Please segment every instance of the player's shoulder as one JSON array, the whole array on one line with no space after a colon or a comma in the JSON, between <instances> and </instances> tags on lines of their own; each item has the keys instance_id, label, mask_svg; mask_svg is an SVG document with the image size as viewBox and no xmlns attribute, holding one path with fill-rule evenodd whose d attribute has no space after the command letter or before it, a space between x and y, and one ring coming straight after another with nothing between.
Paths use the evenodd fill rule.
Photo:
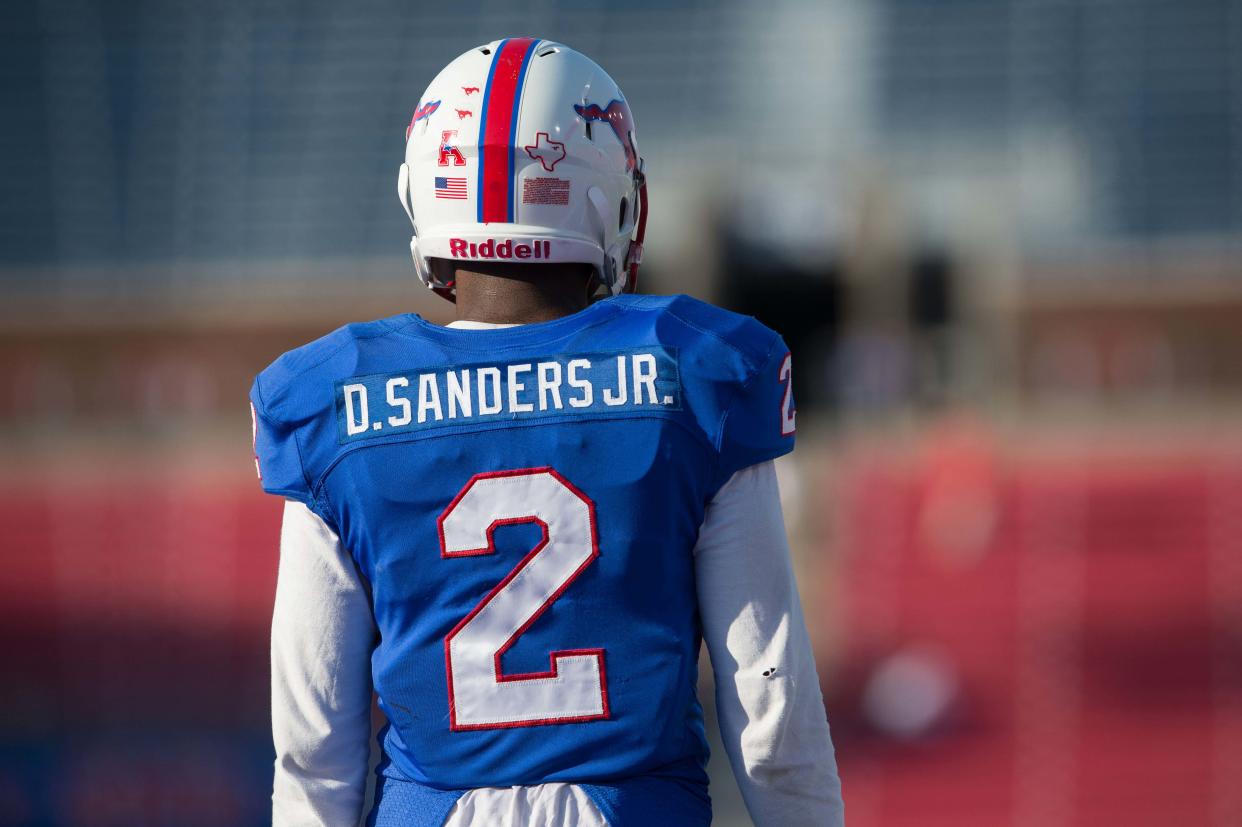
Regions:
<instances>
[{"instance_id":1,"label":"player's shoulder","mask_svg":"<svg viewBox=\"0 0 1242 827\"><path fill-rule=\"evenodd\" d=\"M727 310L688 295L666 295L620 296L615 299L631 314L649 314L655 323L655 329L660 338L683 342L698 351L724 350L751 370L756 369L771 357L773 351L784 347L779 335L754 317Z\"/></svg>"},{"instance_id":2,"label":"player's shoulder","mask_svg":"<svg viewBox=\"0 0 1242 827\"><path fill-rule=\"evenodd\" d=\"M319 338L284 353L259 373L255 381L255 389L265 412L274 415L291 406L295 407L309 385L318 384L319 380L333 381L356 373L366 351L390 335L411 325L411 318L405 314L371 321L346 324Z\"/></svg>"},{"instance_id":3,"label":"player's shoulder","mask_svg":"<svg viewBox=\"0 0 1242 827\"><path fill-rule=\"evenodd\" d=\"M736 471L790 452L794 443L794 409L790 378L788 350L780 336L757 320L687 296L663 296L623 297L626 307L640 322L633 327L653 332L658 345L676 348L677 378L686 401L684 408L693 417L698 427L717 453L719 463L712 483L715 491Z\"/></svg>"}]
</instances>

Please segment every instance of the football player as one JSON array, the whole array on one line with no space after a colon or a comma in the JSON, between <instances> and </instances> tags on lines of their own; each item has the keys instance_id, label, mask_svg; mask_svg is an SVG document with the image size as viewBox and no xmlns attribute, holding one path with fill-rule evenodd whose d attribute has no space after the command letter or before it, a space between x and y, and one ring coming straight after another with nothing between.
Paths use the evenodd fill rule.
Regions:
<instances>
[{"instance_id":1,"label":"football player","mask_svg":"<svg viewBox=\"0 0 1242 827\"><path fill-rule=\"evenodd\" d=\"M397 189L415 229L411 249L418 277L456 305L457 322L441 327L410 313L345 327L280 358L258 376L252 388L257 460L264 490L286 498L272 636L272 719L276 755L272 818L276 825L354 825L364 816L373 689L387 720L369 825L614 826L709 825L707 750L696 684L701 639L710 650L723 742L756 825L833 827L844 821L840 787L822 698L791 568L773 459L793 449L795 425L790 356L780 337L754 320L688 298L633 295L648 208L632 112L614 81L591 60L557 42L513 37L470 50L449 64L428 87L410 123Z\"/></svg>"}]
</instances>

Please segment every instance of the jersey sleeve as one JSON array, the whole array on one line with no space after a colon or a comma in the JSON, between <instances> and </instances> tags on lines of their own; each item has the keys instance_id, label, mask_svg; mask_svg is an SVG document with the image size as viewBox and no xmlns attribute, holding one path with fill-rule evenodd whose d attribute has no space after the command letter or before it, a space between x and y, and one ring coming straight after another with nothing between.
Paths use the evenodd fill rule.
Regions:
<instances>
[{"instance_id":1,"label":"jersey sleeve","mask_svg":"<svg viewBox=\"0 0 1242 827\"><path fill-rule=\"evenodd\" d=\"M720 436L720 472L718 481L721 485L737 471L791 452L794 446L795 411L792 387L792 364L788 348L778 335L772 333L772 344L757 368L740 382L733 400L725 411Z\"/></svg>"},{"instance_id":2,"label":"jersey sleeve","mask_svg":"<svg viewBox=\"0 0 1242 827\"><path fill-rule=\"evenodd\" d=\"M253 431L253 446L257 471L263 491L312 505L312 496L300 455L296 427L281 421L278 415L267 408L263 399L260 376L253 383L250 394Z\"/></svg>"}]
</instances>

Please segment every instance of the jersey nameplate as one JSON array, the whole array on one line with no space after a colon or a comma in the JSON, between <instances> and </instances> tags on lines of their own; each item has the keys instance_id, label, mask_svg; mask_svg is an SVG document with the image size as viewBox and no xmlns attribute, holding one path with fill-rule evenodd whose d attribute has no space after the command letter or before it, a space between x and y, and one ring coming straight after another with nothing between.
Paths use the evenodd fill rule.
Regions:
<instances>
[{"instance_id":1,"label":"jersey nameplate","mask_svg":"<svg viewBox=\"0 0 1242 827\"><path fill-rule=\"evenodd\" d=\"M655 410L681 410L681 392L676 349L660 346L499 362L444 366L408 371L354 377L335 383L339 443L343 444L393 434L480 422L526 420L555 417L640 415Z\"/></svg>"}]
</instances>

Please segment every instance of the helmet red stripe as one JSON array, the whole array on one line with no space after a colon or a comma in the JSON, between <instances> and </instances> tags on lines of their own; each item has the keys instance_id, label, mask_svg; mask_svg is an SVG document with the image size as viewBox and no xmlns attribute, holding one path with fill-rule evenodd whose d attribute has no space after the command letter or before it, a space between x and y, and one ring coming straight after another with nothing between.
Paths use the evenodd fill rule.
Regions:
<instances>
[{"instance_id":1,"label":"helmet red stripe","mask_svg":"<svg viewBox=\"0 0 1242 827\"><path fill-rule=\"evenodd\" d=\"M524 68L535 40L531 38L512 38L504 41L494 58L485 95L485 105L481 116L480 137L480 219L484 222L512 222L510 190L512 178L511 159L512 138L517 116L517 105Z\"/></svg>"}]
</instances>

